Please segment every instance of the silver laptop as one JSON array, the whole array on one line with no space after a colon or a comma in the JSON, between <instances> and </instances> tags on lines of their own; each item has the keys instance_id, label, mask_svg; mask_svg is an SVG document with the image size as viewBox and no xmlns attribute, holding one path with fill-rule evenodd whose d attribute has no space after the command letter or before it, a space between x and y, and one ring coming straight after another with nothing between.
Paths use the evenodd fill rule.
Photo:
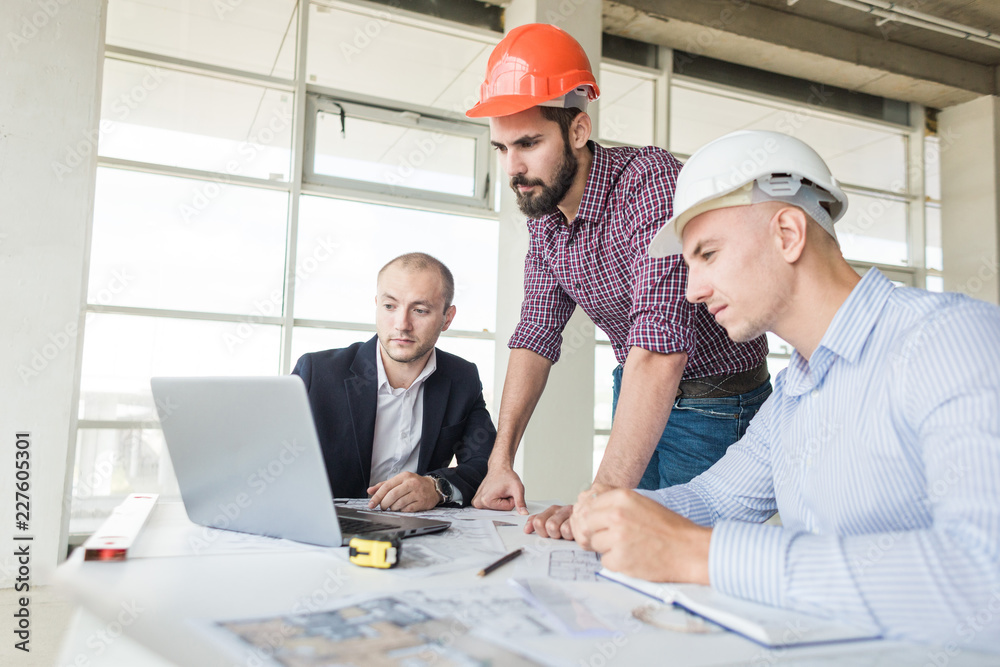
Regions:
<instances>
[{"instance_id":1,"label":"silver laptop","mask_svg":"<svg viewBox=\"0 0 1000 667\"><path fill-rule=\"evenodd\" d=\"M321 451L304 384L298 376L271 377L152 377L152 391L187 514L192 521L205 526L276 537L325 546L342 546L354 535L370 536L391 533L404 537L447 530L449 522L336 507Z\"/></svg>"}]
</instances>

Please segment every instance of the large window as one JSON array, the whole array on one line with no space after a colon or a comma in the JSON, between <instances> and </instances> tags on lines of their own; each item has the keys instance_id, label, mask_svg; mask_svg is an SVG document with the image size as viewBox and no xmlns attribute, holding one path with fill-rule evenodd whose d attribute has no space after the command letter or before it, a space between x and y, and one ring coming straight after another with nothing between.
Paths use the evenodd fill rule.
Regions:
<instances>
[{"instance_id":1,"label":"large window","mask_svg":"<svg viewBox=\"0 0 1000 667\"><path fill-rule=\"evenodd\" d=\"M367 12L344 2L323 1L311 3L309 20L310 30L307 63L307 83L323 88L352 91L357 93L396 101L405 107L433 108L460 116L477 101L478 90L490 53L502 36L471 27L416 19L397 9L408 3L388 3L382 8Z\"/></svg>"},{"instance_id":2,"label":"large window","mask_svg":"<svg viewBox=\"0 0 1000 667\"><path fill-rule=\"evenodd\" d=\"M683 158L715 138L739 129L755 129L776 131L798 137L816 149L828 164L849 195L850 203L846 217L836 225L845 258L862 266L877 264L898 267L911 267L908 203L915 198L916 183L909 182L908 165L910 128L854 118L824 110L820 104L813 106L793 104L690 81L675 80L671 98L671 149Z\"/></svg>"},{"instance_id":3,"label":"large window","mask_svg":"<svg viewBox=\"0 0 1000 667\"><path fill-rule=\"evenodd\" d=\"M645 146L657 143L657 131L656 122L658 106L657 89L661 86L660 75L656 70L618 63L604 62L600 68L600 87L598 139L603 144Z\"/></svg>"},{"instance_id":4,"label":"large window","mask_svg":"<svg viewBox=\"0 0 1000 667\"><path fill-rule=\"evenodd\" d=\"M92 247L70 531L87 532L132 490L178 492L149 388L150 377L164 375L263 375L288 373L301 354L364 340L373 335L376 271L393 256L423 250L443 260L455 273L457 317L438 345L478 364L488 406L493 409L494 339L496 326L497 216L487 192L491 177L486 123L469 121L461 114L499 34L417 16L391 6L285 0L204 3L110 0ZM309 40L298 39L305 26Z\"/></svg>"}]
</instances>

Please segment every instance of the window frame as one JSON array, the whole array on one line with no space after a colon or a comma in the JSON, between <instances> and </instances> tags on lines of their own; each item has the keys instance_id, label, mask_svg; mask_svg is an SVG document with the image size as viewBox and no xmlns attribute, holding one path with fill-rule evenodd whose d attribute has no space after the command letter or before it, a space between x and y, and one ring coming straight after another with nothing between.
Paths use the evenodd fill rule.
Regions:
<instances>
[{"instance_id":1,"label":"window frame","mask_svg":"<svg viewBox=\"0 0 1000 667\"><path fill-rule=\"evenodd\" d=\"M668 89L671 75L666 69L638 65L610 58L603 58L599 67L599 71L606 70L611 73L648 81L653 84L653 99L652 120L653 140L651 145L666 147L667 137L667 129L666 120L662 118L669 115L669 101L664 89ZM593 139L603 146L614 147L635 146L632 144L617 141L600 136L600 125L598 121L595 125ZM660 46L660 61L664 60L663 52L670 50Z\"/></svg>"},{"instance_id":2,"label":"window frame","mask_svg":"<svg viewBox=\"0 0 1000 667\"><path fill-rule=\"evenodd\" d=\"M303 187L316 186L330 196L340 192L355 197L359 195L367 201L399 205L404 201L408 205L415 200L434 205L439 204L448 208L450 212L457 212L465 208L479 211L492 210L490 186L495 180L493 170L495 163L492 159L488 125L478 122L455 120L412 105L401 107L401 103L389 101L374 102L374 98L365 98L334 90L307 86L305 124L305 140L302 159ZM474 194L470 197L421 189L339 177L315 172L317 118L320 113L339 114L342 107L346 117L411 129L441 132L448 135L472 138L475 142L474 175Z\"/></svg>"}]
</instances>

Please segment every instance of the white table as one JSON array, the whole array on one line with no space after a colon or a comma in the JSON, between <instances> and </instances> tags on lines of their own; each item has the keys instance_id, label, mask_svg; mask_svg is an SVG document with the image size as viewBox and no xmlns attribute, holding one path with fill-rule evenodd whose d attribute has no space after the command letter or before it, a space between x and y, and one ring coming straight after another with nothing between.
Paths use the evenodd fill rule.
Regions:
<instances>
[{"instance_id":1,"label":"white table","mask_svg":"<svg viewBox=\"0 0 1000 667\"><path fill-rule=\"evenodd\" d=\"M405 595L405 590L445 586L475 586L512 577L546 576L550 550L575 548L575 544L522 534L523 517L499 513L497 518L520 525L498 528L507 549L528 546L528 552L485 580L474 576L479 567L464 568L452 573L421 579L406 579L392 573L353 566L333 549L275 553L134 558L123 562L84 562L80 549L59 569L58 580L83 606L70 628L58 665L103 666L232 665L234 660L194 626L208 621L273 616L291 612L306 602L310 608L333 607L341 597L357 593L382 592ZM524 641L523 646L557 664L597 667L612 664L661 664L721 667L731 665L930 665L939 649L896 642L867 642L789 649L767 649L731 633L690 634L650 628L632 620L618 636L595 638L551 637ZM610 582L580 584L580 589L626 617L630 609L649 603L650 599ZM155 536L169 518L176 529L179 507L157 507L139 540ZM995 665L998 657L966 653L947 657L947 665Z\"/></svg>"}]
</instances>

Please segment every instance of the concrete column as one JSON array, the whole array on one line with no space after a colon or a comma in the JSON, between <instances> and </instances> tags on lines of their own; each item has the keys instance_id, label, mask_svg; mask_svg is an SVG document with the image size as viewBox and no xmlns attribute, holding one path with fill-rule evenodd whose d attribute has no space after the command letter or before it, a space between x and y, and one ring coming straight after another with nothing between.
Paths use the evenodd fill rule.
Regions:
<instances>
[{"instance_id":1,"label":"concrete column","mask_svg":"<svg viewBox=\"0 0 1000 667\"><path fill-rule=\"evenodd\" d=\"M1000 97L986 96L973 101L946 109L939 116L942 198L942 231L944 286L947 291L957 291L994 303L1000 303L1000 174Z\"/></svg>"},{"instance_id":2,"label":"concrete column","mask_svg":"<svg viewBox=\"0 0 1000 667\"><path fill-rule=\"evenodd\" d=\"M909 226L908 235L909 265L914 268L913 286L924 288L926 284L926 248L927 244L926 221L926 185L924 176L926 160L925 141L926 113L922 105L910 103L910 129L907 140L908 147L907 164L907 190L916 197L907 203Z\"/></svg>"},{"instance_id":3,"label":"concrete column","mask_svg":"<svg viewBox=\"0 0 1000 667\"><path fill-rule=\"evenodd\" d=\"M0 508L0 587L14 586L21 564L14 560L14 545L29 545L31 586L46 584L65 551L69 506L67 485L75 452L75 437L87 263L94 198L104 32L105 3L100 0L8 0L0 4L0 199L4 203L0 224L0 277L4 298L0 358L4 401L0 402ZM15 446L18 433L28 433L29 450L30 513L25 531L15 527ZM29 536L31 541L15 542L12 538Z\"/></svg>"},{"instance_id":4,"label":"concrete column","mask_svg":"<svg viewBox=\"0 0 1000 667\"><path fill-rule=\"evenodd\" d=\"M582 310L578 309L566 327L561 360L552 369L547 386L525 433L515 461L515 468L525 485L527 498L574 501L579 492L593 480L594 326ZM513 193L506 185L506 176L498 169L503 182L500 211L495 396L501 396L509 353L506 343L518 321L523 293L523 264L528 245L528 232ZM551 23L563 28L575 37L585 49L595 70L599 67L601 43L601 3L597 0L515 0L506 8L506 29L533 22ZM595 133L598 126L596 105L591 105L588 111L594 120Z\"/></svg>"}]
</instances>

